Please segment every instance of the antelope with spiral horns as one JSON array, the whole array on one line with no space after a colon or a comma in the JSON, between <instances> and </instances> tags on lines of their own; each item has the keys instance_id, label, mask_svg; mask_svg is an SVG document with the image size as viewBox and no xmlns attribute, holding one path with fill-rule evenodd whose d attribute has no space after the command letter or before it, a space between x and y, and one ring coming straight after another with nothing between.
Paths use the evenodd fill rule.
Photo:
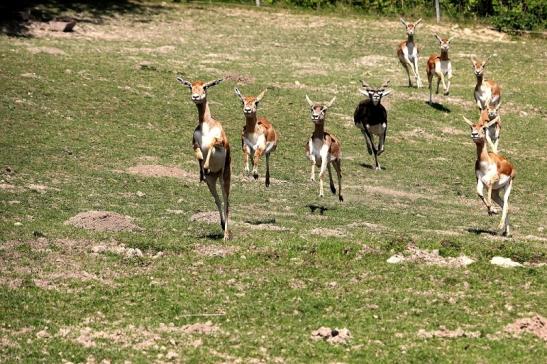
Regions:
<instances>
[{"instance_id":1,"label":"antelope with spiral horns","mask_svg":"<svg viewBox=\"0 0 547 364\"><path fill-rule=\"evenodd\" d=\"M253 178L258 179L258 167L261 156L265 154L266 162L266 167L265 184L268 188L270 184L270 169L269 160L271 152L276 150L278 139L278 135L270 122L264 117L257 117L257 108L259 103L265 95L266 89L256 97L252 96L243 96L239 89L235 87L235 93L240 99L243 105L243 111L246 122L242 132L242 145L244 160L244 168L245 174L249 175L249 157L252 157L253 171Z\"/></svg>"},{"instance_id":2,"label":"antelope with spiral horns","mask_svg":"<svg viewBox=\"0 0 547 364\"><path fill-rule=\"evenodd\" d=\"M189 82L177 76L177 80L184 86L191 90L191 99L197 107L198 113L198 124L194 131L192 140L195 157L198 161L200 170L200 181L205 180L210 191L214 199L220 215L220 220L221 226L224 231L224 240L228 240L230 236L228 228L229 206L229 198L231 178L231 160L229 143L223 128L219 121L215 120L211 115L207 99L207 89L220 83L222 79L206 82L201 81ZM222 189L223 204L221 203L216 186L218 180Z\"/></svg>"},{"instance_id":3,"label":"antelope with spiral horns","mask_svg":"<svg viewBox=\"0 0 547 364\"><path fill-rule=\"evenodd\" d=\"M407 36L407 40L400 43L397 49L397 54L400 61L407 74L408 78L409 87L412 87L410 71L412 71L414 77L418 88L422 88L422 82L419 75L418 64L419 50L414 38L416 27L422 20L421 18L415 22L407 22L402 18L400 18L401 23L404 25Z\"/></svg>"},{"instance_id":4,"label":"antelope with spiral horns","mask_svg":"<svg viewBox=\"0 0 547 364\"><path fill-rule=\"evenodd\" d=\"M333 165L338 177L338 197L340 201L343 201L341 181L342 177L341 172L341 145L337 138L332 134L325 131L324 127L327 109L332 106L336 98L335 96L330 102L325 104L311 101L306 94L306 101L310 107L311 119L314 124L314 131L311 136L306 145L306 154L311 163L312 168L310 177L311 181L315 181L315 166L321 167L319 175L320 181L320 197L324 197L323 184L325 171L328 170L331 193L335 194L336 190L333 179L331 169L331 164Z\"/></svg>"},{"instance_id":5,"label":"antelope with spiral horns","mask_svg":"<svg viewBox=\"0 0 547 364\"><path fill-rule=\"evenodd\" d=\"M381 103L382 97L389 95L392 91L386 89L391 81L386 80L380 88L374 88L368 85L365 81L361 81L364 89L359 90L366 98L359 103L354 113L354 123L361 131L365 138L368 153L374 156L375 166L375 170L380 170L381 168L377 157L384 152L384 149L388 126L387 122L387 112L385 108ZM377 135L379 140L377 148L374 144L372 136Z\"/></svg>"},{"instance_id":6,"label":"antelope with spiral horns","mask_svg":"<svg viewBox=\"0 0 547 364\"><path fill-rule=\"evenodd\" d=\"M428 78L429 88L429 103L432 104L432 85L433 77L436 76L437 80L436 94L439 94L439 84L442 82L445 97L449 95L452 75L452 66L448 56L448 52L452 38L442 38L435 34L434 35L439 42L441 51L439 55L433 54L429 57L426 70Z\"/></svg>"},{"instance_id":7,"label":"antelope with spiral horns","mask_svg":"<svg viewBox=\"0 0 547 364\"><path fill-rule=\"evenodd\" d=\"M471 127L471 137L476 146L477 158L475 164L475 172L477 180L477 184L476 189L479 196L485 205L489 215L499 213L494 208L492 204L492 199L502 208L502 214L498 229L502 235L510 235L510 231L508 214L509 204L509 198L516 173L515 168L507 159L500 155L492 152L488 154L486 146L486 137L487 129L494 124L496 120L489 121L485 123L482 118L475 124L464 116L464 121ZM499 196L502 192L502 197Z\"/></svg>"},{"instance_id":8,"label":"antelope with spiral horns","mask_svg":"<svg viewBox=\"0 0 547 364\"><path fill-rule=\"evenodd\" d=\"M473 67L473 71L476 77L476 85L474 91L474 98L480 110L484 109L489 105L497 106L501 101L501 89L495 81L491 80L484 80L485 67L491 57L491 56L484 61L477 60L475 57L471 57Z\"/></svg>"}]
</instances>

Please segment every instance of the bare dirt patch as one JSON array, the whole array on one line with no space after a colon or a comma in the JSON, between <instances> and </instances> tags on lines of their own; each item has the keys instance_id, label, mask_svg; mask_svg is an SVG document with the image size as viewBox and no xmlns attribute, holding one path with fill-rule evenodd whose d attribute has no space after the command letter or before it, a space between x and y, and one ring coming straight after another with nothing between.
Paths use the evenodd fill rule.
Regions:
<instances>
[{"instance_id":1,"label":"bare dirt patch","mask_svg":"<svg viewBox=\"0 0 547 364\"><path fill-rule=\"evenodd\" d=\"M351 335L350 331L346 328L340 329L336 328L332 329L327 327L320 327L319 329L312 331L310 338L315 341L323 340L331 344L345 344L351 339Z\"/></svg>"},{"instance_id":2,"label":"bare dirt patch","mask_svg":"<svg viewBox=\"0 0 547 364\"><path fill-rule=\"evenodd\" d=\"M332 237L339 236L337 237L346 236L346 233L341 229L318 228L317 228L314 229L310 231L310 232L315 235L325 236L330 237Z\"/></svg>"},{"instance_id":3,"label":"bare dirt patch","mask_svg":"<svg viewBox=\"0 0 547 364\"><path fill-rule=\"evenodd\" d=\"M451 257L441 257L438 250L429 251L420 249L413 244L409 244L403 254L397 254L390 257L387 261L389 263L394 264L411 262L416 263L454 268L459 267L464 267L475 262L467 256Z\"/></svg>"},{"instance_id":4,"label":"bare dirt patch","mask_svg":"<svg viewBox=\"0 0 547 364\"><path fill-rule=\"evenodd\" d=\"M198 255L209 257L224 257L232 255L239 251L238 247L229 246L207 245L197 245L194 250Z\"/></svg>"},{"instance_id":5,"label":"bare dirt patch","mask_svg":"<svg viewBox=\"0 0 547 364\"><path fill-rule=\"evenodd\" d=\"M233 81L240 85L243 85L252 84L256 81L255 77L247 75L245 75L237 73L228 73L224 75L224 79L229 81Z\"/></svg>"},{"instance_id":6,"label":"bare dirt patch","mask_svg":"<svg viewBox=\"0 0 547 364\"><path fill-rule=\"evenodd\" d=\"M198 212L192 215L190 219L190 221L194 222L194 221L207 223L210 224L219 224L220 222L220 216L218 211L209 211L207 212Z\"/></svg>"},{"instance_id":7,"label":"bare dirt patch","mask_svg":"<svg viewBox=\"0 0 547 364\"><path fill-rule=\"evenodd\" d=\"M62 50L58 48L52 47L28 47L27 49L30 53L34 54L43 53L53 55L66 55L66 53Z\"/></svg>"},{"instance_id":8,"label":"bare dirt patch","mask_svg":"<svg viewBox=\"0 0 547 364\"><path fill-rule=\"evenodd\" d=\"M113 212L105 211L89 211L80 213L70 218L69 220L65 221L65 224L74 226L90 230L101 231L113 231L111 232L140 230L142 229L132 222L133 218Z\"/></svg>"},{"instance_id":9,"label":"bare dirt patch","mask_svg":"<svg viewBox=\"0 0 547 364\"><path fill-rule=\"evenodd\" d=\"M344 188L349 189L365 190L367 192L383 196L389 196L397 198L403 198L411 200L416 200L421 198L428 199L432 199L432 197L424 194L422 194L393 189L385 187L377 186L350 185L349 185Z\"/></svg>"},{"instance_id":10,"label":"bare dirt patch","mask_svg":"<svg viewBox=\"0 0 547 364\"><path fill-rule=\"evenodd\" d=\"M529 333L536 336L542 340L547 341L547 319L540 315L536 315L532 316L533 317L517 319L514 323L509 324L505 327L504 331L513 335L514 336L519 336L523 333Z\"/></svg>"},{"instance_id":11,"label":"bare dirt patch","mask_svg":"<svg viewBox=\"0 0 547 364\"><path fill-rule=\"evenodd\" d=\"M169 177L181 179L188 180L198 181L198 177L196 174L182 170L181 168L174 166L167 166L151 164L141 164L136 166L127 168L126 171L127 173L135 175L139 175L147 177Z\"/></svg>"},{"instance_id":12,"label":"bare dirt patch","mask_svg":"<svg viewBox=\"0 0 547 364\"><path fill-rule=\"evenodd\" d=\"M481 336L481 333L478 331L468 331L458 328L454 330L450 330L443 326L441 326L438 330L432 331L428 331L421 329L417 332L418 337L426 339L435 338L458 338L462 337L471 338L477 338Z\"/></svg>"}]
</instances>

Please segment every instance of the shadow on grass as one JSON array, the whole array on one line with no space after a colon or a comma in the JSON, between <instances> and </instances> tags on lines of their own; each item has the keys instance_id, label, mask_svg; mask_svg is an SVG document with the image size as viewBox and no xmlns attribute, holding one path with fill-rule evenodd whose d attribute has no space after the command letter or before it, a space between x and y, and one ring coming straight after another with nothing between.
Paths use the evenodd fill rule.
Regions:
<instances>
[{"instance_id":1,"label":"shadow on grass","mask_svg":"<svg viewBox=\"0 0 547 364\"><path fill-rule=\"evenodd\" d=\"M310 209L311 213L316 213L314 212L318 210L320 215L322 215L326 212L324 211L335 210L337 209L321 205L311 204L309 204L305 206L308 207Z\"/></svg>"},{"instance_id":2,"label":"shadow on grass","mask_svg":"<svg viewBox=\"0 0 547 364\"><path fill-rule=\"evenodd\" d=\"M203 239L218 240L222 240L224 237L224 233L222 232L212 232L204 234L198 236L198 237Z\"/></svg>"},{"instance_id":3,"label":"shadow on grass","mask_svg":"<svg viewBox=\"0 0 547 364\"><path fill-rule=\"evenodd\" d=\"M368 169L375 170L375 166L372 165L367 163L361 162L363 163L359 163L360 166ZM382 170L386 170L386 168L382 166L380 166L381 171Z\"/></svg>"},{"instance_id":4,"label":"shadow on grass","mask_svg":"<svg viewBox=\"0 0 547 364\"><path fill-rule=\"evenodd\" d=\"M467 231L471 233L473 233L477 235L486 234L494 236L496 236L498 235L497 231L488 229L477 228L473 227L474 228L468 228Z\"/></svg>"},{"instance_id":5,"label":"shadow on grass","mask_svg":"<svg viewBox=\"0 0 547 364\"><path fill-rule=\"evenodd\" d=\"M244 220L244 222L253 225L272 224L276 224L276 219L274 218L263 218L265 219L249 220Z\"/></svg>"},{"instance_id":6,"label":"shadow on grass","mask_svg":"<svg viewBox=\"0 0 547 364\"><path fill-rule=\"evenodd\" d=\"M425 103L434 109L440 111L450 113L451 111L450 109L443 105L435 102L429 103L427 100Z\"/></svg>"},{"instance_id":7,"label":"shadow on grass","mask_svg":"<svg viewBox=\"0 0 547 364\"><path fill-rule=\"evenodd\" d=\"M64 0L29 0L9 1L0 1L0 33L15 37L30 37L29 30L33 22L47 22L53 20L74 20L77 22L85 22L99 24L107 17L129 13L141 15L151 15L156 14L164 10L161 4L144 4L138 1L124 0L102 0L88 1L82 0L78 1ZM67 17L67 12L73 14L79 15Z\"/></svg>"}]
</instances>

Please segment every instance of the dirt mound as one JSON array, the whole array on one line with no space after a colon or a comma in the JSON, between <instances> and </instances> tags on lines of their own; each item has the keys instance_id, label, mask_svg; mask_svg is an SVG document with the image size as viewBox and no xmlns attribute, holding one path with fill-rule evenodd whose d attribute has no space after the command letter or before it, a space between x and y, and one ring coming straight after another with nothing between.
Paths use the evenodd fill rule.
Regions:
<instances>
[{"instance_id":1,"label":"dirt mound","mask_svg":"<svg viewBox=\"0 0 547 364\"><path fill-rule=\"evenodd\" d=\"M351 335L350 331L346 328L340 329L336 329L338 328L333 329L326 327L320 327L320 328L312 332L310 338L315 341L324 340L331 344L345 344L350 338L351 340Z\"/></svg>"},{"instance_id":2,"label":"dirt mound","mask_svg":"<svg viewBox=\"0 0 547 364\"><path fill-rule=\"evenodd\" d=\"M512 259L498 256L492 257L490 264L495 265L506 268L518 267L522 267L523 266L521 263L513 261Z\"/></svg>"},{"instance_id":3,"label":"dirt mound","mask_svg":"<svg viewBox=\"0 0 547 364\"><path fill-rule=\"evenodd\" d=\"M170 177L189 180L198 180L198 176L192 173L185 171L178 167L174 166L152 165L138 165L136 166L127 168L126 172L130 174L139 175L147 177Z\"/></svg>"},{"instance_id":4,"label":"dirt mound","mask_svg":"<svg viewBox=\"0 0 547 364\"><path fill-rule=\"evenodd\" d=\"M413 244L407 246L404 254L397 254L390 257L387 261L388 263L395 264L407 262L411 262L422 263L428 265L432 265L450 267L464 267L475 262L467 256L451 257L441 257L438 250L429 251L420 249Z\"/></svg>"},{"instance_id":5,"label":"dirt mound","mask_svg":"<svg viewBox=\"0 0 547 364\"><path fill-rule=\"evenodd\" d=\"M208 257L225 257L233 254L239 250L237 247L226 246L204 245L198 245L194 250L197 254Z\"/></svg>"},{"instance_id":6,"label":"dirt mound","mask_svg":"<svg viewBox=\"0 0 547 364\"><path fill-rule=\"evenodd\" d=\"M426 331L423 329L418 330L418 337L427 339L432 338L457 338L462 337L473 338L477 338L481 335L479 331L466 331L460 328L453 330L448 330L445 326L441 326L439 330L431 331Z\"/></svg>"},{"instance_id":7,"label":"dirt mound","mask_svg":"<svg viewBox=\"0 0 547 364\"><path fill-rule=\"evenodd\" d=\"M211 224L215 224L220 223L220 219L219 214L217 211L210 211L208 212L199 212L192 215L190 219L193 223L195 221L208 223Z\"/></svg>"},{"instance_id":8,"label":"dirt mound","mask_svg":"<svg viewBox=\"0 0 547 364\"><path fill-rule=\"evenodd\" d=\"M236 73L229 73L224 75L224 79L236 82L238 84L242 85L251 84L255 82L255 78L251 76L244 75Z\"/></svg>"},{"instance_id":9,"label":"dirt mound","mask_svg":"<svg viewBox=\"0 0 547 364\"><path fill-rule=\"evenodd\" d=\"M311 231L312 234L317 235L328 237L341 236L345 236L346 234L343 230L339 229L320 228L316 228L312 230Z\"/></svg>"},{"instance_id":10,"label":"dirt mound","mask_svg":"<svg viewBox=\"0 0 547 364\"><path fill-rule=\"evenodd\" d=\"M187 334L211 334L218 331L219 327L215 325L210 321L205 322L207 323L198 323L186 325L185 324L182 328L182 332L186 333Z\"/></svg>"},{"instance_id":11,"label":"dirt mound","mask_svg":"<svg viewBox=\"0 0 547 364\"><path fill-rule=\"evenodd\" d=\"M76 215L65 222L66 224L91 230L100 231L127 231L140 230L141 228L134 224L131 217L108 211L89 211L87 212L83 212Z\"/></svg>"},{"instance_id":12,"label":"dirt mound","mask_svg":"<svg viewBox=\"0 0 547 364\"><path fill-rule=\"evenodd\" d=\"M534 316L527 318L518 319L513 323L507 325L504 330L509 333L515 336L519 336L523 333L529 333L538 337L547 342L547 319L539 315L534 315Z\"/></svg>"}]
</instances>

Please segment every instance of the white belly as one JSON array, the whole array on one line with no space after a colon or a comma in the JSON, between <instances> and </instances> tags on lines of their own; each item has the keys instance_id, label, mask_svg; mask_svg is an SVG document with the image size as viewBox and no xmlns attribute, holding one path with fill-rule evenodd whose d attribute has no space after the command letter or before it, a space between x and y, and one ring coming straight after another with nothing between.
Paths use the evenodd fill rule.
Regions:
<instances>
[{"instance_id":1,"label":"white belly","mask_svg":"<svg viewBox=\"0 0 547 364\"><path fill-rule=\"evenodd\" d=\"M321 165L321 151L323 147L323 140L319 139L313 139L313 140L310 144L309 142L310 150L310 156L313 156L315 159L316 165L319 166Z\"/></svg>"},{"instance_id":2,"label":"white belly","mask_svg":"<svg viewBox=\"0 0 547 364\"><path fill-rule=\"evenodd\" d=\"M482 88L477 92L475 92L475 98L480 101L482 108L485 108L487 102L491 97L492 96L491 91L489 88Z\"/></svg>"},{"instance_id":3,"label":"white belly","mask_svg":"<svg viewBox=\"0 0 547 364\"><path fill-rule=\"evenodd\" d=\"M244 142L251 150L253 152L258 149L263 149L263 151L266 147L266 142L264 134L250 133L248 133L244 138Z\"/></svg>"},{"instance_id":4,"label":"white belly","mask_svg":"<svg viewBox=\"0 0 547 364\"><path fill-rule=\"evenodd\" d=\"M367 124L367 129L369 132L370 133L378 136L382 136L385 132L386 124L384 123L381 124L373 125L371 126Z\"/></svg>"},{"instance_id":5,"label":"white belly","mask_svg":"<svg viewBox=\"0 0 547 364\"><path fill-rule=\"evenodd\" d=\"M444 75L446 76L447 75L450 73L451 73L451 65L450 61L441 61L440 64L440 72Z\"/></svg>"},{"instance_id":6,"label":"white belly","mask_svg":"<svg viewBox=\"0 0 547 364\"><path fill-rule=\"evenodd\" d=\"M209 146L213 142L215 138L220 139L221 135L221 130L218 128L209 129L207 124L203 124L201 129L196 130L194 133L194 139L198 144L202 153L204 159L206 158L209 150ZM226 155L225 148L216 146L214 151L211 155L209 162L209 170L212 172L216 172L220 171L224 167Z\"/></svg>"}]
</instances>

